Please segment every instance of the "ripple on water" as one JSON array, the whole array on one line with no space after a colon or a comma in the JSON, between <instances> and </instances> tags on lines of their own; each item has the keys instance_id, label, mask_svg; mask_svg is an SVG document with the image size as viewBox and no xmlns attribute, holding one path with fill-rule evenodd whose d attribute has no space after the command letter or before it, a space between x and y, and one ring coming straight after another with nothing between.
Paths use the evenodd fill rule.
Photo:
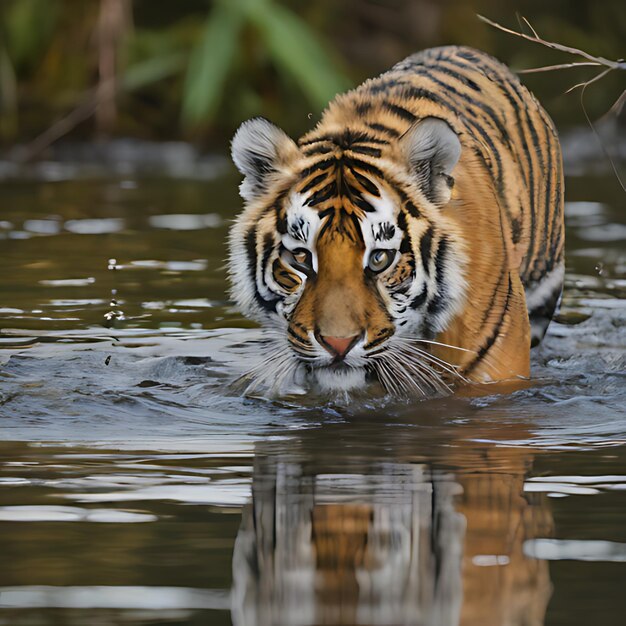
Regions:
<instances>
[{"instance_id":1,"label":"ripple on water","mask_svg":"<svg viewBox=\"0 0 626 626\"><path fill-rule=\"evenodd\" d=\"M225 591L202 588L147 586L34 586L0 587L0 608L19 608L118 609L147 609L151 611L163 611L179 609L200 609L227 610L230 606L229 594Z\"/></svg>"},{"instance_id":2,"label":"ripple on water","mask_svg":"<svg viewBox=\"0 0 626 626\"><path fill-rule=\"evenodd\" d=\"M408 402L365 397L346 404L311 396L270 400L241 398L229 385L264 356L259 331L222 328L249 325L223 302L227 288L223 265L228 224L238 203L232 179L216 187L189 181L129 179L127 154L110 161L124 173L119 180L23 185L29 192L5 203L0 231L16 255L1 255L0 414L0 552L0 609L0 621L23 619L23 624L58 619L47 609L70 608L57 618L68 624L141 622L228 623L228 615L194 613L242 607L244 599L228 588L257 592L254 569L265 565L292 590L312 571L305 562L316 563L309 539L333 532L331 513L357 520L380 569L370 577L372 623L390 616L377 590L397 599L406 564L418 582L407 606L429 588L437 589L448 610L471 595L471 581L483 581L482 590L504 597L505 610L517 610L530 597L535 622L555 587L550 618L561 615L561 623L619 622L624 612L602 613L622 591L612 570L585 564L624 562L623 521L625 414L624 257L618 203L567 202L568 264L564 309L540 348L533 351L533 385L514 393ZM50 179L76 175L76 168L43 164L40 170ZM125 318L103 329L103 314L123 302ZM548 576L547 560L568 560L566 581L556 566ZM585 185L583 200L606 195ZM297 571L279 567L304 555ZM494 617L495 604L481 596L480 603ZM307 614L299 595L296 605L298 619ZM575 604L597 602L590 615ZM436 561L440 577L434 582L428 575ZM187 158L177 150L173 170ZM498 581L515 592L510 601ZM364 558L357 580L368 574ZM541 532L527 528L539 519ZM413 623L407 618L385 623Z\"/></svg>"},{"instance_id":3,"label":"ripple on water","mask_svg":"<svg viewBox=\"0 0 626 626\"><path fill-rule=\"evenodd\" d=\"M0 521L9 522L84 522L107 523L138 523L153 522L157 520L156 516L146 513L134 512L109 508L103 509L88 509L70 506L36 505L24 506L8 506L0 507Z\"/></svg>"}]
</instances>

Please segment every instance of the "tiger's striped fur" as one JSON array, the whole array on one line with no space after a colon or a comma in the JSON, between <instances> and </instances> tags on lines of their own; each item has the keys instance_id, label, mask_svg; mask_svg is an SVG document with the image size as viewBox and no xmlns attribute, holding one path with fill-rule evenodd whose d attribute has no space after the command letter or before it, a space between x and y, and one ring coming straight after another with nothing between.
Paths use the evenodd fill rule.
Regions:
<instances>
[{"instance_id":1,"label":"tiger's striped fur","mask_svg":"<svg viewBox=\"0 0 626 626\"><path fill-rule=\"evenodd\" d=\"M473 381L496 381L529 376L529 348L541 340L560 298L563 279L563 178L559 142L551 120L533 96L505 66L486 54L469 48L451 46L427 50L409 57L384 74L333 100L316 127L296 143L261 117L243 124L233 140L233 159L245 177L240 190L247 204L230 233L230 264L233 296L243 311L276 330L286 343L279 349L281 378L290 368L308 371L323 389L347 389L363 386L367 372L374 375L389 391L426 393L443 388L445 371ZM376 274L371 267L382 259L392 263Z\"/></svg>"}]
</instances>

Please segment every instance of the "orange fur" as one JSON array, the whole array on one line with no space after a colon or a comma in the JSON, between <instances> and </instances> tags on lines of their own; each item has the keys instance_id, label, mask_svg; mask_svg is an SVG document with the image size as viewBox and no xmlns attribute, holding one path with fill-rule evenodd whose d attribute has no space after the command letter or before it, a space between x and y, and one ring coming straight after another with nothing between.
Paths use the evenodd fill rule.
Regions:
<instances>
[{"instance_id":1,"label":"orange fur","mask_svg":"<svg viewBox=\"0 0 626 626\"><path fill-rule=\"evenodd\" d=\"M451 47L428 50L405 60L386 73L337 98L329 105L317 127L294 144L275 127L265 131L273 141L270 158L251 151L254 165L261 158L257 191L231 234L231 260L243 255L241 239L246 239L249 271L254 272L262 258L271 260L273 281L291 298L286 316L292 348L310 352L314 335L342 338L363 335L366 350L403 331L398 324L404 311L418 311L423 318L414 334L438 342L427 345L430 354L457 368L466 378L477 382L506 380L529 376L529 347L541 338L560 296L563 266L563 182L560 150L554 127L544 110L506 67L485 54L467 48ZM322 225L313 244L305 243L317 257L317 270L306 278L273 250L290 231L294 211L314 211ZM376 276L367 273L368 229L381 226L367 220L393 206L393 215L384 226L391 234L398 228L404 236L397 263ZM269 296L256 294L256 304L232 291L244 308L269 310L283 295L265 284ZM423 294L410 291L410 280L424 279ZM399 292L405 298L403 312L391 314ZM436 120L421 138L419 125L429 120ZM253 179L253 166L241 170ZM460 147L460 158L453 157L456 142Z\"/></svg>"}]
</instances>

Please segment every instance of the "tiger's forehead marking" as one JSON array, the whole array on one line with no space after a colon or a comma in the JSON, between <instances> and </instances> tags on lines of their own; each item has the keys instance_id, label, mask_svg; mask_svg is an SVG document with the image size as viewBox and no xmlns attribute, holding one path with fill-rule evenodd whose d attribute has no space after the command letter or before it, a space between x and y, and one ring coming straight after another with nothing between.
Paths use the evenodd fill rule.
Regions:
<instances>
[{"instance_id":1,"label":"tiger's forehead marking","mask_svg":"<svg viewBox=\"0 0 626 626\"><path fill-rule=\"evenodd\" d=\"M287 199L286 208L286 231L281 241L288 249L293 250L299 247L305 247L312 251L315 251L318 234L324 225L344 231L346 226L345 219L351 216L361 232L363 242L367 250L381 247L390 249L399 247L402 239L403 233L397 225L396 218L398 207L388 192L381 188L376 188L377 195L366 193L361 194L362 200L372 207L370 211L361 213L359 217L348 211L344 211L341 207L320 211L310 205L310 200L305 193L292 192Z\"/></svg>"}]
</instances>

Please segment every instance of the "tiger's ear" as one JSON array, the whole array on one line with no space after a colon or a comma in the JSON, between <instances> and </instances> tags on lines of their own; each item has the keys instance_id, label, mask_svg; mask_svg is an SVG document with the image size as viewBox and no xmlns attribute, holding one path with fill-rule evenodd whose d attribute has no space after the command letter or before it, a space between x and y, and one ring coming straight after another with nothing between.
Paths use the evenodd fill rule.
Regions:
<instances>
[{"instance_id":1,"label":"tiger's ear","mask_svg":"<svg viewBox=\"0 0 626 626\"><path fill-rule=\"evenodd\" d=\"M429 200L438 206L444 206L450 199L454 180L451 174L460 157L461 149L461 144L455 131L443 120L433 117L427 117L415 123L400 139L400 145L403 153L407 159L412 173L417 177L417 181L420 188Z\"/></svg>"},{"instance_id":2,"label":"tiger's ear","mask_svg":"<svg viewBox=\"0 0 626 626\"><path fill-rule=\"evenodd\" d=\"M298 150L294 141L282 130L264 118L258 117L244 122L236 132L231 143L231 152L234 163L238 169L245 177L240 187L240 194L246 201L252 201L266 191L274 176L281 171L291 156L295 156Z\"/></svg>"}]
</instances>

